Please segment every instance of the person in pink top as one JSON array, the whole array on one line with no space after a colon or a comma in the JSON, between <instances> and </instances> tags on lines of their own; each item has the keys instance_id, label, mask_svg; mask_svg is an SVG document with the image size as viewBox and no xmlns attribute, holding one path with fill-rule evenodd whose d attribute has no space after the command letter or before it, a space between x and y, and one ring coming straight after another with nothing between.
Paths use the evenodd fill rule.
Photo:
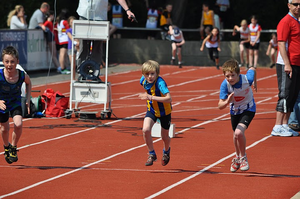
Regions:
<instances>
[{"instance_id":1,"label":"person in pink top","mask_svg":"<svg viewBox=\"0 0 300 199\"><path fill-rule=\"evenodd\" d=\"M299 48L300 44L300 23L298 19L300 10L300 0L288 0L288 4L289 12L286 16L282 18L277 27L277 36L279 52L277 58L276 68L279 92L278 97L278 101L276 107L276 121L271 133L272 136L299 136L299 133L289 128L288 124L288 120L292 111L300 90L300 52Z\"/></svg>"},{"instance_id":2,"label":"person in pink top","mask_svg":"<svg viewBox=\"0 0 300 199\"><path fill-rule=\"evenodd\" d=\"M249 62L250 68L252 65L255 69L257 66L258 59L259 55L258 54L260 42L261 29L262 30L260 25L257 23L257 19L256 16L253 15L251 18L251 24L248 25L248 26L250 33L250 38L249 55Z\"/></svg>"}]
</instances>

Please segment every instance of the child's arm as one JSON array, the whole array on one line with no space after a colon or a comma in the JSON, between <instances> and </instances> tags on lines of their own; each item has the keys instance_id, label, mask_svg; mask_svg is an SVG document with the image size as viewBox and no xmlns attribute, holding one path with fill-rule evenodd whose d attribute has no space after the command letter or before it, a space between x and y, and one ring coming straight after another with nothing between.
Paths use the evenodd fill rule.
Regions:
<instances>
[{"instance_id":1,"label":"child's arm","mask_svg":"<svg viewBox=\"0 0 300 199\"><path fill-rule=\"evenodd\" d=\"M266 55L269 55L272 45L270 41L268 47L268 48L266 52Z\"/></svg>"},{"instance_id":2,"label":"child's arm","mask_svg":"<svg viewBox=\"0 0 300 199\"><path fill-rule=\"evenodd\" d=\"M209 34L203 41L201 47L200 46L200 51L203 51L204 50L204 46L210 36Z\"/></svg>"},{"instance_id":3,"label":"child's arm","mask_svg":"<svg viewBox=\"0 0 300 199\"><path fill-rule=\"evenodd\" d=\"M235 25L233 29L233 31L232 35L235 36L236 35L236 31L239 31L240 30L239 26Z\"/></svg>"},{"instance_id":4,"label":"child's arm","mask_svg":"<svg viewBox=\"0 0 300 199\"><path fill-rule=\"evenodd\" d=\"M227 107L227 106L233 99L234 92L230 93L232 94L229 94L227 99L219 99L218 108L221 110Z\"/></svg>"},{"instance_id":5,"label":"child's arm","mask_svg":"<svg viewBox=\"0 0 300 199\"><path fill-rule=\"evenodd\" d=\"M218 46L217 50L220 51L221 51L221 47L220 49L221 41L219 37L218 42Z\"/></svg>"},{"instance_id":6,"label":"child's arm","mask_svg":"<svg viewBox=\"0 0 300 199\"><path fill-rule=\"evenodd\" d=\"M69 32L67 32L67 34L70 40L72 40L72 34Z\"/></svg>"},{"instance_id":7,"label":"child's arm","mask_svg":"<svg viewBox=\"0 0 300 199\"><path fill-rule=\"evenodd\" d=\"M166 93L166 95L164 97L156 96L149 95L148 93L141 93L140 95L139 93L139 98L142 100L147 100L160 102L164 103L168 103L172 102L172 99L170 93Z\"/></svg>"},{"instance_id":8,"label":"child's arm","mask_svg":"<svg viewBox=\"0 0 300 199\"><path fill-rule=\"evenodd\" d=\"M250 67L249 70L254 70L254 74L253 87L256 92L257 92L257 79L256 75L257 77L256 73L256 69L254 67Z\"/></svg>"},{"instance_id":9,"label":"child's arm","mask_svg":"<svg viewBox=\"0 0 300 199\"><path fill-rule=\"evenodd\" d=\"M31 92L32 86L30 78L26 73L25 75L25 79L24 81L26 85L26 96L27 100L26 103L28 111L28 114L30 114L30 108Z\"/></svg>"},{"instance_id":10,"label":"child's arm","mask_svg":"<svg viewBox=\"0 0 300 199\"><path fill-rule=\"evenodd\" d=\"M176 43L177 46L180 46L184 44L185 42L185 41L182 31L181 33L182 41L180 43Z\"/></svg>"}]
</instances>

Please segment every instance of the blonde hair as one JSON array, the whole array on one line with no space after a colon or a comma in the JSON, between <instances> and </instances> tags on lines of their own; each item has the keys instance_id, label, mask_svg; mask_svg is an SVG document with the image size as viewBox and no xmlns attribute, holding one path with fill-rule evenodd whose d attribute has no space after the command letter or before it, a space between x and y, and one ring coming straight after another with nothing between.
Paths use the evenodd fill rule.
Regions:
<instances>
[{"instance_id":1,"label":"blonde hair","mask_svg":"<svg viewBox=\"0 0 300 199\"><path fill-rule=\"evenodd\" d=\"M160 67L159 63L153 60L149 60L145 62L142 66L142 74L145 74L149 72L156 71L157 75L159 75L160 71Z\"/></svg>"},{"instance_id":2,"label":"blonde hair","mask_svg":"<svg viewBox=\"0 0 300 199\"><path fill-rule=\"evenodd\" d=\"M223 72L224 75L227 72L236 72L238 75L240 72L240 68L237 60L233 59L231 59L227 61L223 64L222 68Z\"/></svg>"},{"instance_id":3,"label":"blonde hair","mask_svg":"<svg viewBox=\"0 0 300 199\"><path fill-rule=\"evenodd\" d=\"M12 16L17 15L18 12L23 8L25 8L21 5L16 5L14 10L10 11L8 15L7 24L8 27L10 27L10 24Z\"/></svg>"},{"instance_id":4,"label":"blonde hair","mask_svg":"<svg viewBox=\"0 0 300 199\"><path fill-rule=\"evenodd\" d=\"M74 16L70 16L67 21L68 21L69 26L72 27L72 24L69 22L72 20L76 20L76 17Z\"/></svg>"},{"instance_id":5,"label":"blonde hair","mask_svg":"<svg viewBox=\"0 0 300 199\"><path fill-rule=\"evenodd\" d=\"M247 25L247 20L243 19L245 20L242 20L240 25L242 26L243 25Z\"/></svg>"}]
</instances>

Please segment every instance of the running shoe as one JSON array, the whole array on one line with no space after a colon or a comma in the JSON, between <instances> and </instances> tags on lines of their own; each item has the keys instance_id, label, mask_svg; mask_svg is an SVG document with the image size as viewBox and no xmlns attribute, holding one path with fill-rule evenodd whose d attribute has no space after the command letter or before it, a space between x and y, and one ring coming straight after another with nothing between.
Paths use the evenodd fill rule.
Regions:
<instances>
[{"instance_id":1,"label":"running shoe","mask_svg":"<svg viewBox=\"0 0 300 199\"><path fill-rule=\"evenodd\" d=\"M232 159L232 160L231 169L230 167L231 172L236 172L240 167L240 159L236 157Z\"/></svg>"},{"instance_id":2,"label":"running shoe","mask_svg":"<svg viewBox=\"0 0 300 199\"><path fill-rule=\"evenodd\" d=\"M289 137L293 135L292 132L291 132L287 130L286 131L284 127L280 127L280 128L276 130L273 128L271 134L272 136L276 136Z\"/></svg>"},{"instance_id":3,"label":"running shoe","mask_svg":"<svg viewBox=\"0 0 300 199\"><path fill-rule=\"evenodd\" d=\"M65 69L61 71L61 74L70 74L71 72L69 70Z\"/></svg>"},{"instance_id":4,"label":"running shoe","mask_svg":"<svg viewBox=\"0 0 300 199\"><path fill-rule=\"evenodd\" d=\"M276 65L275 64L274 62L271 66L270 64L270 68L272 68Z\"/></svg>"},{"instance_id":5,"label":"running shoe","mask_svg":"<svg viewBox=\"0 0 300 199\"><path fill-rule=\"evenodd\" d=\"M166 166L169 162L170 158L170 153L166 154L167 153L164 153L161 161L162 166Z\"/></svg>"},{"instance_id":6,"label":"running shoe","mask_svg":"<svg viewBox=\"0 0 300 199\"><path fill-rule=\"evenodd\" d=\"M172 64L170 65L174 65L175 63L175 59L171 59L170 63Z\"/></svg>"},{"instance_id":7,"label":"running shoe","mask_svg":"<svg viewBox=\"0 0 300 199\"><path fill-rule=\"evenodd\" d=\"M219 65L216 65L217 70L219 70Z\"/></svg>"},{"instance_id":8,"label":"running shoe","mask_svg":"<svg viewBox=\"0 0 300 199\"><path fill-rule=\"evenodd\" d=\"M18 160L17 151L18 151L16 146L13 146L11 145L9 156L11 156L9 158L11 162L17 162Z\"/></svg>"},{"instance_id":9,"label":"running shoe","mask_svg":"<svg viewBox=\"0 0 300 199\"><path fill-rule=\"evenodd\" d=\"M4 148L4 153L5 159L8 164L11 164L12 162L10 159L11 144L8 144L10 145L6 147L5 145Z\"/></svg>"},{"instance_id":10,"label":"running shoe","mask_svg":"<svg viewBox=\"0 0 300 199\"><path fill-rule=\"evenodd\" d=\"M150 154L148 157L148 159L145 165L148 166L154 165L153 164L153 162L157 160L157 156L155 155Z\"/></svg>"},{"instance_id":11,"label":"running shoe","mask_svg":"<svg viewBox=\"0 0 300 199\"><path fill-rule=\"evenodd\" d=\"M299 136L299 133L295 131L288 126L283 126L283 127L285 130L286 131L293 134L291 135L293 136Z\"/></svg>"},{"instance_id":12,"label":"running shoe","mask_svg":"<svg viewBox=\"0 0 300 199\"><path fill-rule=\"evenodd\" d=\"M240 161L240 169L241 171L245 171L249 170L249 164L246 156L245 156L241 158Z\"/></svg>"}]
</instances>

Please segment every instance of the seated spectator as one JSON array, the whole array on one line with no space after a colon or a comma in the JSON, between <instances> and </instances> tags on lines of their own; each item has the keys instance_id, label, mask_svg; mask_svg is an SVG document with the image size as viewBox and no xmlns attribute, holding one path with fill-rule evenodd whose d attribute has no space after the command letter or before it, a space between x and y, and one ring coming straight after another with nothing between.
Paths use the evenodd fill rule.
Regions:
<instances>
[{"instance_id":1,"label":"seated spectator","mask_svg":"<svg viewBox=\"0 0 300 199\"><path fill-rule=\"evenodd\" d=\"M160 28L165 32L161 32L162 40L165 40L166 39L167 33L169 29L169 25L170 25L174 24L172 22L172 6L173 8L172 4L168 4L167 3L166 8L162 13L160 19Z\"/></svg>"},{"instance_id":2,"label":"seated spectator","mask_svg":"<svg viewBox=\"0 0 300 199\"><path fill-rule=\"evenodd\" d=\"M24 7L21 5L16 5L14 10L10 11L9 15L8 16L7 22L7 26L11 28L9 29L26 29L27 27L26 16L23 14L25 14Z\"/></svg>"}]
</instances>

